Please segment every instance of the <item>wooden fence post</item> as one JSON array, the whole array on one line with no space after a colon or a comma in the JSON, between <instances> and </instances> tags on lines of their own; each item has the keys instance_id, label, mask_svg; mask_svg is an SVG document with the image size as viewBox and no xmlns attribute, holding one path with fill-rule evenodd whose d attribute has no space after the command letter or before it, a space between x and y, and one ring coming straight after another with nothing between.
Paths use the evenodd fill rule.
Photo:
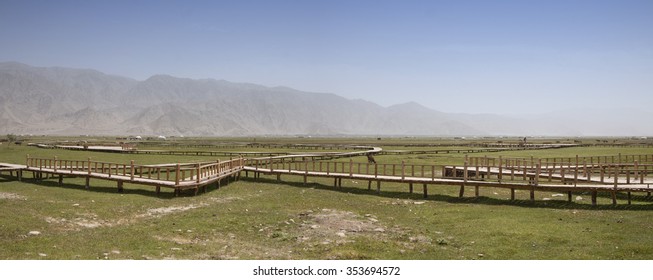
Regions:
<instances>
[{"instance_id":1,"label":"wooden fence post","mask_svg":"<svg viewBox=\"0 0 653 280\"><path fill-rule=\"evenodd\" d=\"M353 159L350 158L349 174L350 177L354 176L353 175Z\"/></svg>"},{"instance_id":2,"label":"wooden fence post","mask_svg":"<svg viewBox=\"0 0 653 280\"><path fill-rule=\"evenodd\" d=\"M534 181L535 186L538 186L539 182L539 179L541 171L541 164L542 163L538 162L536 168L536 173Z\"/></svg>"},{"instance_id":3,"label":"wooden fence post","mask_svg":"<svg viewBox=\"0 0 653 280\"><path fill-rule=\"evenodd\" d=\"M178 186L180 181L180 165L178 162L176 165L175 175L176 173L175 180L175 185Z\"/></svg>"},{"instance_id":4,"label":"wooden fence post","mask_svg":"<svg viewBox=\"0 0 653 280\"><path fill-rule=\"evenodd\" d=\"M304 173L303 184L305 185L307 184L308 168L308 162L306 161L304 161L304 170L305 168Z\"/></svg>"},{"instance_id":5,"label":"wooden fence post","mask_svg":"<svg viewBox=\"0 0 653 280\"><path fill-rule=\"evenodd\" d=\"M134 160L131 160L130 163L130 180L133 181L134 179L135 168L134 165Z\"/></svg>"},{"instance_id":6,"label":"wooden fence post","mask_svg":"<svg viewBox=\"0 0 653 280\"><path fill-rule=\"evenodd\" d=\"M498 182L501 182L502 181L503 161L502 156L499 156L499 167Z\"/></svg>"},{"instance_id":7,"label":"wooden fence post","mask_svg":"<svg viewBox=\"0 0 653 280\"><path fill-rule=\"evenodd\" d=\"M200 183L200 179L201 165L202 164L198 163L196 165L196 183L198 184Z\"/></svg>"},{"instance_id":8,"label":"wooden fence post","mask_svg":"<svg viewBox=\"0 0 653 280\"><path fill-rule=\"evenodd\" d=\"M467 159L464 163L463 175L464 181L464 185L467 181L468 177L468 163Z\"/></svg>"}]
</instances>

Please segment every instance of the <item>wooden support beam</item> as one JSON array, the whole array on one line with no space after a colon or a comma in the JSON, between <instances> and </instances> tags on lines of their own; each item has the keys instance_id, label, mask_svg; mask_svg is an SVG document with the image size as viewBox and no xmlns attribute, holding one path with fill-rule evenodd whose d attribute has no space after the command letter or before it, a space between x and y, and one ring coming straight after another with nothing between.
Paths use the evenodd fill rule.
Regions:
<instances>
[{"instance_id":1,"label":"wooden support beam","mask_svg":"<svg viewBox=\"0 0 653 280\"><path fill-rule=\"evenodd\" d=\"M510 199L513 200L515 199L515 189L513 188L510 189L511 197Z\"/></svg>"},{"instance_id":2,"label":"wooden support beam","mask_svg":"<svg viewBox=\"0 0 653 280\"><path fill-rule=\"evenodd\" d=\"M58 186L62 186L63 184L63 175L59 175L58 182Z\"/></svg>"},{"instance_id":3,"label":"wooden support beam","mask_svg":"<svg viewBox=\"0 0 653 280\"><path fill-rule=\"evenodd\" d=\"M628 205L631 205L632 201L631 203L632 196L631 198L631 192L627 192L628 201Z\"/></svg>"},{"instance_id":4,"label":"wooden support beam","mask_svg":"<svg viewBox=\"0 0 653 280\"><path fill-rule=\"evenodd\" d=\"M156 192L157 196L160 195L161 186L160 188L160 186L156 186Z\"/></svg>"},{"instance_id":5,"label":"wooden support beam","mask_svg":"<svg viewBox=\"0 0 653 280\"><path fill-rule=\"evenodd\" d=\"M423 184L423 197L426 198L428 197L428 191L427 184Z\"/></svg>"},{"instance_id":6,"label":"wooden support beam","mask_svg":"<svg viewBox=\"0 0 653 280\"><path fill-rule=\"evenodd\" d=\"M460 187L459 194L459 198L462 198L464 195L464 190L465 186L463 183Z\"/></svg>"},{"instance_id":7,"label":"wooden support beam","mask_svg":"<svg viewBox=\"0 0 653 280\"><path fill-rule=\"evenodd\" d=\"M85 189L88 190L90 189L90 177L87 176L85 182Z\"/></svg>"},{"instance_id":8,"label":"wooden support beam","mask_svg":"<svg viewBox=\"0 0 653 280\"><path fill-rule=\"evenodd\" d=\"M123 185L123 181L117 181L117 188L119 193L123 193L124 191Z\"/></svg>"},{"instance_id":9,"label":"wooden support beam","mask_svg":"<svg viewBox=\"0 0 653 280\"><path fill-rule=\"evenodd\" d=\"M381 187L381 181L379 181L381 180L377 181L377 193L380 193Z\"/></svg>"},{"instance_id":10,"label":"wooden support beam","mask_svg":"<svg viewBox=\"0 0 653 280\"><path fill-rule=\"evenodd\" d=\"M411 193L412 195L413 191L413 183L411 183L413 182L409 183L409 193Z\"/></svg>"},{"instance_id":11,"label":"wooden support beam","mask_svg":"<svg viewBox=\"0 0 653 280\"><path fill-rule=\"evenodd\" d=\"M572 192L570 191L568 191L568 202L572 202Z\"/></svg>"},{"instance_id":12,"label":"wooden support beam","mask_svg":"<svg viewBox=\"0 0 653 280\"><path fill-rule=\"evenodd\" d=\"M531 201L535 201L535 190L533 186L531 186L530 191L530 199Z\"/></svg>"},{"instance_id":13,"label":"wooden support beam","mask_svg":"<svg viewBox=\"0 0 653 280\"><path fill-rule=\"evenodd\" d=\"M372 190L371 189L372 180L368 180L368 190Z\"/></svg>"},{"instance_id":14,"label":"wooden support beam","mask_svg":"<svg viewBox=\"0 0 653 280\"><path fill-rule=\"evenodd\" d=\"M475 187L475 197L479 198L477 197L479 197L479 191L480 193L479 188L480 188L477 184Z\"/></svg>"},{"instance_id":15,"label":"wooden support beam","mask_svg":"<svg viewBox=\"0 0 653 280\"><path fill-rule=\"evenodd\" d=\"M593 206L596 206L597 204L597 191L595 190L591 192L591 201Z\"/></svg>"},{"instance_id":16,"label":"wooden support beam","mask_svg":"<svg viewBox=\"0 0 653 280\"><path fill-rule=\"evenodd\" d=\"M612 205L615 206L617 205L616 192L617 191L612 191L611 193L612 201Z\"/></svg>"}]
</instances>

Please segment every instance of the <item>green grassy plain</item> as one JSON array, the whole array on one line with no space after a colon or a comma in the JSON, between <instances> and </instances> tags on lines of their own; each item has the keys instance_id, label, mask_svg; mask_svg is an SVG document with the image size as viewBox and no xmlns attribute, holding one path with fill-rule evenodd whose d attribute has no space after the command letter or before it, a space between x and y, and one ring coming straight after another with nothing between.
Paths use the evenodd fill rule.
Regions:
<instances>
[{"instance_id":1,"label":"green grassy plain","mask_svg":"<svg viewBox=\"0 0 653 280\"><path fill-rule=\"evenodd\" d=\"M653 199L644 195L633 195L633 205L627 205L624 197L619 197L618 206L612 206L610 196L599 196L598 206L591 206L589 193L574 193L574 202L569 203L564 196L549 192L536 192L536 202L531 202L526 191L517 191L517 199L511 202L509 191L501 189L481 189L480 198L473 197L473 188L469 188L464 199L458 198L458 186L429 186L429 199L421 199L421 185L411 195L406 184L383 183L380 194L367 190L367 181L343 180L343 188L334 188L332 179L310 178L305 186L301 177L284 177L280 183L271 175L257 179L244 177L217 190L212 186L207 193L194 196L189 193L175 198L170 190L156 197L153 187L125 184L125 193L117 194L115 182L92 180L90 191L84 190L84 178L65 178L63 186L58 186L56 179L34 180L29 173L21 183L4 173L0 178L0 259L464 259L653 259ZM42 149L3 143L0 147L0 162L24 163L26 155L67 159L88 159L112 162L128 162L133 159L139 164L204 161L218 159L211 157L138 155ZM475 153L470 156L500 156L571 157L578 155L652 154L653 149L644 147L578 147L558 149ZM416 149L398 146L401 142L425 144L446 140L430 139L285 139L265 139L269 142L297 143L368 144L378 141L381 147L389 150ZM461 164L465 154L377 155L378 163L444 164ZM365 157L356 157L355 162L365 162ZM453 148L457 147L455 141L447 139ZM142 149L159 148L155 144ZM219 139L221 143L235 139Z\"/></svg>"}]
</instances>

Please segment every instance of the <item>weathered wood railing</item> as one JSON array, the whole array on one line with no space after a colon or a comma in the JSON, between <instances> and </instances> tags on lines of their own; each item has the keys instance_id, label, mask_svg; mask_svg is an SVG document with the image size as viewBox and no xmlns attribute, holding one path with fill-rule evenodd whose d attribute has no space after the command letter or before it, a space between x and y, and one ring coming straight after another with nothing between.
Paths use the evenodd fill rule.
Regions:
<instances>
[{"instance_id":1,"label":"weathered wood railing","mask_svg":"<svg viewBox=\"0 0 653 280\"><path fill-rule=\"evenodd\" d=\"M410 177L437 178L442 174L443 166L439 165L417 164L406 164L405 162L392 164L379 164L355 162L351 160L345 162L341 161L281 161L272 159L260 159L248 160L248 165L258 168L274 171L275 170L280 170L312 172L324 172L327 174L354 175L352 174L382 176L393 176Z\"/></svg>"},{"instance_id":2,"label":"weathered wood railing","mask_svg":"<svg viewBox=\"0 0 653 280\"><path fill-rule=\"evenodd\" d=\"M521 181L536 182L541 181L570 183L585 182L591 182L603 184L613 184L616 177L619 184L640 184L649 183L651 174L653 174L653 163L641 164L637 161L633 163L597 164L570 165L552 164L548 166L541 164L539 160L536 164L532 165L520 159L502 161L501 165L483 164L491 161L481 162L477 165L466 162L462 165L446 165L408 164L404 162L392 164L379 164L355 162L351 160L347 162L339 161L299 161L287 162L271 158L250 160L247 164L257 169L272 171L281 170L300 172L321 172L335 175L344 176L356 174L360 175L389 176L428 178L434 180L438 178L461 178L465 180L477 180L503 182L514 181Z\"/></svg>"},{"instance_id":3,"label":"weathered wood railing","mask_svg":"<svg viewBox=\"0 0 653 280\"><path fill-rule=\"evenodd\" d=\"M509 180L533 180L533 177L543 178L550 182L555 179L564 182L571 182L575 184L579 181L607 184L612 183L605 178L618 178L620 184L644 184L646 179L653 171L653 155L620 155L559 158L514 158L492 157L466 157L464 165L449 170L444 176L459 177L467 177L464 173L471 174L469 178L488 180L493 176L496 181Z\"/></svg>"},{"instance_id":4,"label":"weathered wood railing","mask_svg":"<svg viewBox=\"0 0 653 280\"><path fill-rule=\"evenodd\" d=\"M128 163L117 163L88 160L73 160L53 158L35 158L28 155L26 161L27 169L34 171L45 171L60 174L65 174L67 173L78 176L104 175L108 178L119 176L124 180L133 181L136 179L143 179L154 180L164 182L174 182L175 186L187 184L193 185L202 183L204 181L220 175L226 172L230 172L243 167L245 162L244 158L237 158L226 161L174 164L144 165L135 164L133 160Z\"/></svg>"},{"instance_id":5,"label":"weathered wood railing","mask_svg":"<svg viewBox=\"0 0 653 280\"><path fill-rule=\"evenodd\" d=\"M591 156L559 157L544 158L528 157L490 157L486 156L482 157L471 157L465 158L470 165L495 167L504 166L525 166L534 167L538 164L543 167L553 167L566 165L567 166L589 165L612 164L633 163L637 162L641 164L644 163L653 163L653 154L627 155L617 154L619 155L601 156Z\"/></svg>"}]
</instances>

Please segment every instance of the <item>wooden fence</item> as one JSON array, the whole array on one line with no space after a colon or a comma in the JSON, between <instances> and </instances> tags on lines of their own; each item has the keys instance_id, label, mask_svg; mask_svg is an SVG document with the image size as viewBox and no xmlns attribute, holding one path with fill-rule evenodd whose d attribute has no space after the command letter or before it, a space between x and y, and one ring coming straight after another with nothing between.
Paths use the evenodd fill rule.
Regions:
<instances>
[{"instance_id":1,"label":"wooden fence","mask_svg":"<svg viewBox=\"0 0 653 280\"><path fill-rule=\"evenodd\" d=\"M245 158L238 158L226 161L146 165L135 164L133 160L128 163L117 163L87 160L75 160L52 158L35 158L28 155L26 161L26 166L24 170L34 172L34 177L38 178L46 174L59 175L60 182L64 175L80 177L86 177L88 187L88 179L93 178L118 181L120 191L122 187L122 182L157 186L157 193L160 187L167 187L174 188L176 192L179 190L197 188L214 182L224 177L238 173L245 166Z\"/></svg>"}]
</instances>

